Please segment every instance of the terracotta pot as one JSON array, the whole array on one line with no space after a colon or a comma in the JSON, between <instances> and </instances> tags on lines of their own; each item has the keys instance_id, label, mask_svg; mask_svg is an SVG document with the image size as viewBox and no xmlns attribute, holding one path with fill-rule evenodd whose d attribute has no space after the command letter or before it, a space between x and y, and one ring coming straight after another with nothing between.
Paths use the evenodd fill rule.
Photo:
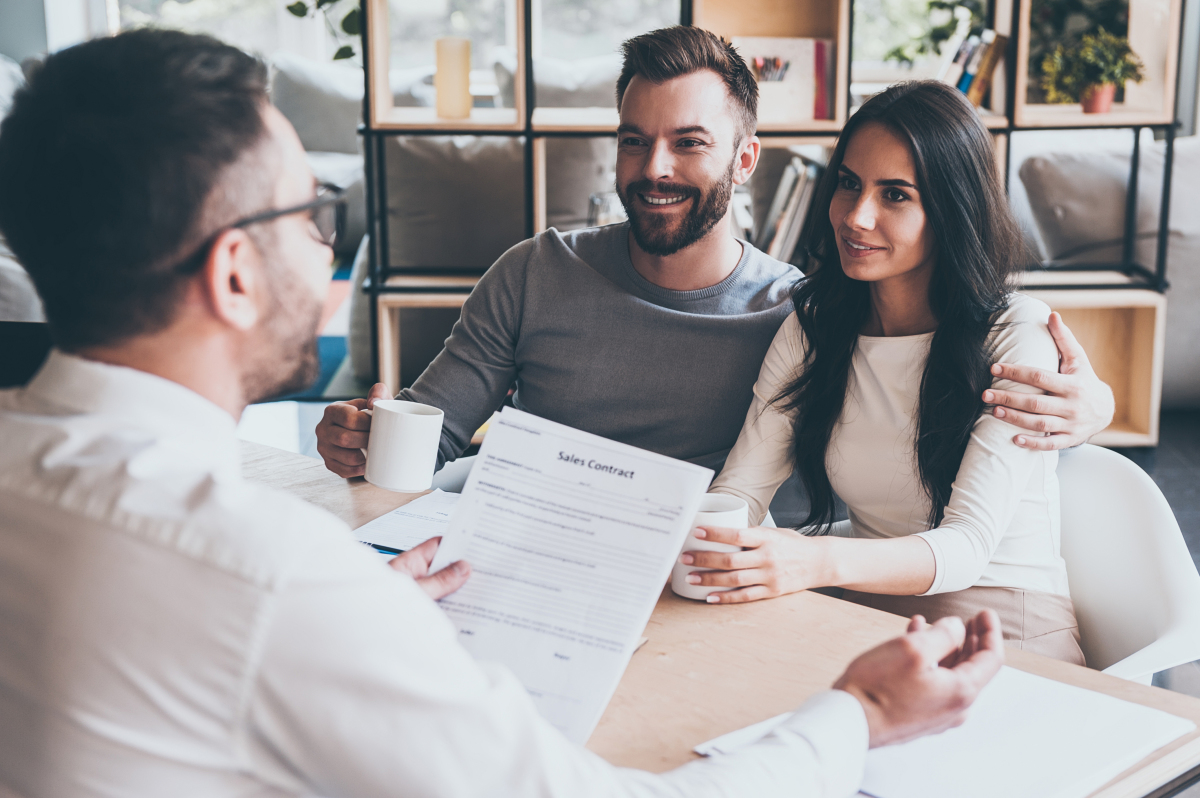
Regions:
<instances>
[{"instance_id":1,"label":"terracotta pot","mask_svg":"<svg viewBox=\"0 0 1200 798\"><path fill-rule=\"evenodd\" d=\"M1108 113L1111 109L1116 89L1115 84L1107 83L1089 86L1082 91L1081 101L1083 112L1091 114Z\"/></svg>"}]
</instances>

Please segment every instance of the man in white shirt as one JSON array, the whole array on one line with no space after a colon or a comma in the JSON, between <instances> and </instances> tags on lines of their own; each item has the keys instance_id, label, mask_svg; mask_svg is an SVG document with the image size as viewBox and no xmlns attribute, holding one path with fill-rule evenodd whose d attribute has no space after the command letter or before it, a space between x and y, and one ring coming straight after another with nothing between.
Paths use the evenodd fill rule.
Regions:
<instances>
[{"instance_id":1,"label":"man in white shirt","mask_svg":"<svg viewBox=\"0 0 1200 798\"><path fill-rule=\"evenodd\" d=\"M696 762L662 775L616 768L569 742L537 714L526 692L505 668L471 660L433 600L459 587L470 574L465 562L428 576L435 540L387 563L354 539L344 523L297 499L241 480L235 424L245 405L311 379L317 320L327 284L338 197L316 192L295 132L267 102L262 64L210 38L142 29L65 50L47 59L0 129L0 227L36 282L58 347L28 387L0 393L0 762L0 796L167 795L508 796L845 796L859 785L866 749L954 726L1003 660L999 627L991 614L929 626L914 618L909 633L858 658L831 690L812 698L770 737L733 755Z\"/></svg>"}]
</instances>

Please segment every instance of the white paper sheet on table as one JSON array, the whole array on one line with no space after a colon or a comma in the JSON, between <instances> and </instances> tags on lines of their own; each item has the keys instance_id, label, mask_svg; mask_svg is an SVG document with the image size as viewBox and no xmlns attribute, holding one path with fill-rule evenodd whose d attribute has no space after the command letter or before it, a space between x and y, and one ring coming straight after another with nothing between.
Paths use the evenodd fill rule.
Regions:
<instances>
[{"instance_id":1,"label":"white paper sheet on table","mask_svg":"<svg viewBox=\"0 0 1200 798\"><path fill-rule=\"evenodd\" d=\"M962 727L899 745L874 749L868 753L862 793L879 798L1083 798L1148 755L1196 728L1191 721L1148 707L1005 667L980 695ZM786 718L786 714L711 740L694 749L700 754L727 753L762 738Z\"/></svg>"},{"instance_id":2,"label":"white paper sheet on table","mask_svg":"<svg viewBox=\"0 0 1200 798\"><path fill-rule=\"evenodd\" d=\"M430 538L445 534L452 512L461 495L437 489L357 528L354 533L360 541L400 551L406 551Z\"/></svg>"},{"instance_id":3,"label":"white paper sheet on table","mask_svg":"<svg viewBox=\"0 0 1200 798\"><path fill-rule=\"evenodd\" d=\"M493 421L431 569L435 571L460 558L471 562L473 575L463 588L439 602L459 630L461 643L478 659L498 661L508 666L527 689L544 716L573 741L584 743L598 722L640 638L712 476L711 470L607 440L509 408Z\"/></svg>"}]
</instances>

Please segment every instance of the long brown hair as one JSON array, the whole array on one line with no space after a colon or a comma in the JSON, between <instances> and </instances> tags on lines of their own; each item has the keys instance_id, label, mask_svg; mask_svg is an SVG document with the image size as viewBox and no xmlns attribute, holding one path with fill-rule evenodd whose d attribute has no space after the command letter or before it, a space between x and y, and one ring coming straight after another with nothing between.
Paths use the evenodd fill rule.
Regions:
<instances>
[{"instance_id":1,"label":"long brown hair","mask_svg":"<svg viewBox=\"0 0 1200 798\"><path fill-rule=\"evenodd\" d=\"M793 299L807 345L804 362L795 378L774 401L795 414L793 452L795 469L810 495L810 513L803 525L826 531L834 518L834 495L825 467L827 448L846 399L849 372L857 340L870 312L869 284L849 278L841 267L835 232L828 215L848 141L866 124L882 124L908 144L914 160L922 204L936 243L936 258L928 298L938 322L921 382L915 450L920 482L930 501L929 526L940 523L970 435L983 409L982 393L990 384L991 350L989 340L997 316L1007 307L1007 281L1022 259L1022 241L996 168L992 138L960 91L934 80L897 84L866 102L844 127L815 197L814 210L804 230L812 271L794 289Z\"/></svg>"}]
</instances>

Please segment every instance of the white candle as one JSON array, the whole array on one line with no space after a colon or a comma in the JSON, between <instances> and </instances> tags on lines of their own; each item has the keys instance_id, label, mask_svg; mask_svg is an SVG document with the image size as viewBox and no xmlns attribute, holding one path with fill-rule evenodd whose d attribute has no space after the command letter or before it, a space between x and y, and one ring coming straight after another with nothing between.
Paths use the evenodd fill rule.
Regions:
<instances>
[{"instance_id":1,"label":"white candle","mask_svg":"<svg viewBox=\"0 0 1200 798\"><path fill-rule=\"evenodd\" d=\"M472 101L469 89L469 78L471 58L471 49L470 40L462 37L444 37L436 40L436 67L435 80L437 116L441 118L461 119L470 117Z\"/></svg>"}]
</instances>

